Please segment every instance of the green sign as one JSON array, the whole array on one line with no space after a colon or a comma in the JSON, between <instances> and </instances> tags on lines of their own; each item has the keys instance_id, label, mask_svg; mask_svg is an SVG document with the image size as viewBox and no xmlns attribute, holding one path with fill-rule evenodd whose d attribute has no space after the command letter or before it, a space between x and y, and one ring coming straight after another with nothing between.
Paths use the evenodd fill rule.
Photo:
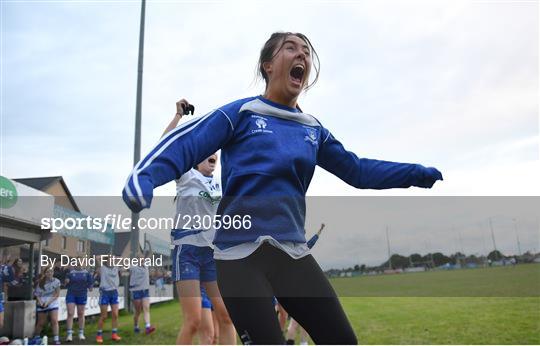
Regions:
<instances>
[{"instance_id":1,"label":"green sign","mask_svg":"<svg viewBox=\"0 0 540 346\"><path fill-rule=\"evenodd\" d=\"M88 222L81 222L75 227L66 228L66 227L55 230L59 233L64 235L106 244L113 245L115 239L114 234L114 230L109 224L103 225L100 224L100 227L93 229L88 227ZM71 220L86 220L88 216L55 204L54 207L54 217L63 219L64 220L70 219ZM77 225L73 221L71 225ZM94 224L92 221L90 224Z\"/></svg>"},{"instance_id":2,"label":"green sign","mask_svg":"<svg viewBox=\"0 0 540 346\"><path fill-rule=\"evenodd\" d=\"M0 176L0 208L7 209L12 207L16 204L18 197L16 188L14 184L8 179L4 177Z\"/></svg>"}]
</instances>

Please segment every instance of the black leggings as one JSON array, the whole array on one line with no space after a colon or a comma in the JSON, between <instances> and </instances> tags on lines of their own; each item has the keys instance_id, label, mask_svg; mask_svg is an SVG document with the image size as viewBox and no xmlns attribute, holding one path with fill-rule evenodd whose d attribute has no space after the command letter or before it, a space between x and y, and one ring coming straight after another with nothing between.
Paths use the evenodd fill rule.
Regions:
<instances>
[{"instance_id":1,"label":"black leggings","mask_svg":"<svg viewBox=\"0 0 540 346\"><path fill-rule=\"evenodd\" d=\"M357 339L334 291L321 269L311 255L295 260L281 250L269 244L263 244L251 256L238 260L216 260L219 288L230 316L241 339L244 344L284 344L285 340L271 299L274 295L284 308L307 332L316 344L357 344Z\"/></svg>"}]
</instances>

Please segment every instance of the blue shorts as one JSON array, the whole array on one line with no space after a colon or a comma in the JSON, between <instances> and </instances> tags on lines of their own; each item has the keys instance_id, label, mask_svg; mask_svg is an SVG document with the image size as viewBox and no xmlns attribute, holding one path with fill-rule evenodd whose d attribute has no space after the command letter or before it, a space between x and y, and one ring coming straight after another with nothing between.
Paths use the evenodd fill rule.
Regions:
<instances>
[{"instance_id":1,"label":"blue shorts","mask_svg":"<svg viewBox=\"0 0 540 346\"><path fill-rule=\"evenodd\" d=\"M210 247L202 247L184 244L182 245L176 245L173 251L173 259L172 277L174 281L193 280L198 280L202 282L209 282L217 280L215 262L213 256L213 249Z\"/></svg>"},{"instance_id":2,"label":"blue shorts","mask_svg":"<svg viewBox=\"0 0 540 346\"><path fill-rule=\"evenodd\" d=\"M143 290L139 290L133 291L131 292L133 301L134 300L141 300L145 298L149 298L149 290L147 289Z\"/></svg>"},{"instance_id":3,"label":"blue shorts","mask_svg":"<svg viewBox=\"0 0 540 346\"><path fill-rule=\"evenodd\" d=\"M205 289L201 287L201 303L202 308L210 309L214 309L213 308L211 301L208 296Z\"/></svg>"},{"instance_id":4,"label":"blue shorts","mask_svg":"<svg viewBox=\"0 0 540 346\"><path fill-rule=\"evenodd\" d=\"M3 313L4 311L4 307L3 302L0 298L0 313Z\"/></svg>"},{"instance_id":5,"label":"blue shorts","mask_svg":"<svg viewBox=\"0 0 540 346\"><path fill-rule=\"evenodd\" d=\"M87 295L83 296L76 296L71 294L67 294L65 300L66 304L75 303L73 304L80 305L86 305L87 303Z\"/></svg>"},{"instance_id":6,"label":"blue shorts","mask_svg":"<svg viewBox=\"0 0 540 346\"><path fill-rule=\"evenodd\" d=\"M114 305L119 304L118 295L118 291L116 290L110 290L108 291L100 290L100 300L99 298L100 305Z\"/></svg>"}]
</instances>

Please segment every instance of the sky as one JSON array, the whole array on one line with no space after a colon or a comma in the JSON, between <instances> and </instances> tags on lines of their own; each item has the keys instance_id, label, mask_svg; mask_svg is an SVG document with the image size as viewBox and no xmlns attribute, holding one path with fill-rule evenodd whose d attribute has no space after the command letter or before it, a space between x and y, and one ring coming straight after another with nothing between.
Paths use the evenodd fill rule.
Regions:
<instances>
[{"instance_id":1,"label":"sky","mask_svg":"<svg viewBox=\"0 0 540 346\"><path fill-rule=\"evenodd\" d=\"M142 121L142 154L151 150L175 112L175 101L186 97L201 115L232 100L263 93L264 86L255 75L259 50L273 31L303 32L310 38L322 62L319 83L300 98L301 108L317 117L346 147L358 156L436 166L445 178L431 190L417 189L378 191L356 190L318 167L307 194L311 196L538 196L540 192L540 145L538 107L538 1L398 1L148 1L146 12ZM62 175L74 196L118 196L133 164L133 147L140 3L136 1L1 1L1 120L0 174L12 178ZM173 183L157 189L156 195L174 195ZM352 250L343 252L343 265L353 257ZM538 238L532 237L530 247L539 249ZM327 242L338 242L338 234Z\"/></svg>"}]
</instances>

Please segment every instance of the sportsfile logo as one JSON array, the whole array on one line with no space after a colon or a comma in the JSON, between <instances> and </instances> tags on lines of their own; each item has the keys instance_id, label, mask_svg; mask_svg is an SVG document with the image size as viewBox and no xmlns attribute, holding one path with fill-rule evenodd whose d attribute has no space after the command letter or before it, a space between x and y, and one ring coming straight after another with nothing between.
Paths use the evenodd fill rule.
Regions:
<instances>
[{"instance_id":1,"label":"sportsfile logo","mask_svg":"<svg viewBox=\"0 0 540 346\"><path fill-rule=\"evenodd\" d=\"M268 119L258 115L251 115L251 118L254 119L254 127L256 128L251 131L252 134L259 133L273 133L272 129L271 131L266 129L268 125Z\"/></svg>"}]
</instances>

